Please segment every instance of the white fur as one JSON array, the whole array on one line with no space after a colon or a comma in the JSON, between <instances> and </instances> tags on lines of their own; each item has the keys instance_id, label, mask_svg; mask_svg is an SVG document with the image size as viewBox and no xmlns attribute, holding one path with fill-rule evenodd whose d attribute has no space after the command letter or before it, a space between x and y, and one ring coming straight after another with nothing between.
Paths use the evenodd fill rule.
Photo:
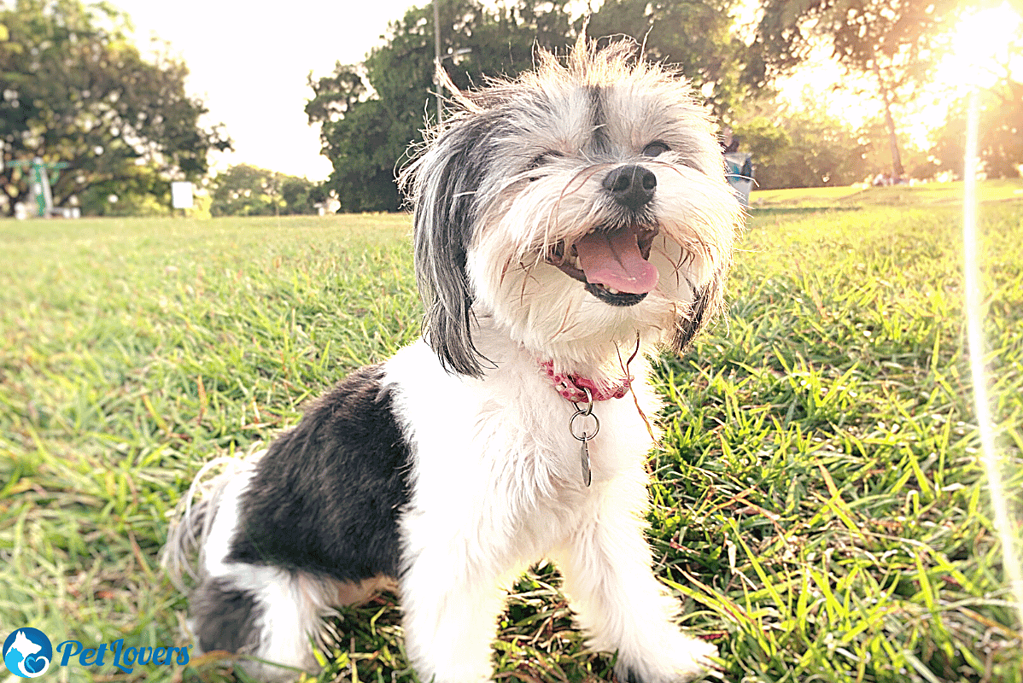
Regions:
<instances>
[{"instance_id":1,"label":"white fur","mask_svg":"<svg viewBox=\"0 0 1023 683\"><path fill-rule=\"evenodd\" d=\"M262 635L258 649L240 654L250 655L241 663L249 674L265 681L284 681L296 678L296 669L314 673L318 667L311 651L311 643L317 639L322 627L322 618L331 612L332 603L322 580L268 566L258 566L228 561L231 540L239 527L239 501L254 476L256 466L265 451L260 451L243 459L227 460L225 472L214 483L216 506L214 516L203 533L201 560L203 576L226 581L237 590L251 591L263 612L259 625ZM199 475L195 484L202 483Z\"/></svg>"},{"instance_id":2,"label":"white fur","mask_svg":"<svg viewBox=\"0 0 1023 683\"><path fill-rule=\"evenodd\" d=\"M203 563L205 572L209 577L218 578L229 576L235 569L226 559L230 549L230 542L239 525L239 499L250 483L255 473L255 465L264 451L260 451L254 455L238 462L233 466L229 466L224 488L219 494L218 504L203 545Z\"/></svg>"}]
</instances>

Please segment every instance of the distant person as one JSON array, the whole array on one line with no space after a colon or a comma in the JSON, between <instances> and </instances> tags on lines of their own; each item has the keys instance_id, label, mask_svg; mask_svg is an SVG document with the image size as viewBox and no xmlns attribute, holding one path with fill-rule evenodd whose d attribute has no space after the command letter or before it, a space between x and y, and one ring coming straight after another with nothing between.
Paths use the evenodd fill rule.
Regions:
<instances>
[{"instance_id":1,"label":"distant person","mask_svg":"<svg viewBox=\"0 0 1023 683\"><path fill-rule=\"evenodd\" d=\"M739 138L733 136L732 130L730 127L726 127L723 131L721 144L724 154L733 153L737 151L740 142Z\"/></svg>"},{"instance_id":2,"label":"distant person","mask_svg":"<svg viewBox=\"0 0 1023 683\"><path fill-rule=\"evenodd\" d=\"M734 136L730 127L725 127L722 132L720 143L727 172L726 176L729 183L732 186L744 207L749 207L749 195L752 188L754 171L752 161L751 154L737 151L741 140Z\"/></svg>"}]
</instances>

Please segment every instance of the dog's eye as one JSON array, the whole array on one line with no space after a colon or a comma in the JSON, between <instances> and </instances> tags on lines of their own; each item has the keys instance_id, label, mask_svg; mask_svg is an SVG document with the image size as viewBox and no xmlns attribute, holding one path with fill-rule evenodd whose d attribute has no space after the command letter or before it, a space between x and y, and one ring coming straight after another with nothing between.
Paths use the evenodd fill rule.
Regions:
<instances>
[{"instance_id":1,"label":"dog's eye","mask_svg":"<svg viewBox=\"0 0 1023 683\"><path fill-rule=\"evenodd\" d=\"M535 170L555 159L561 158L565 155L557 151L547 151L533 157L527 167L527 172ZM530 180L533 181L539 179L536 177L531 177Z\"/></svg>"},{"instance_id":2,"label":"dog's eye","mask_svg":"<svg viewBox=\"0 0 1023 683\"><path fill-rule=\"evenodd\" d=\"M665 152L669 151L669 147L664 143L660 141L656 141L647 145L642 152L643 156L651 157L655 157Z\"/></svg>"},{"instance_id":3,"label":"dog's eye","mask_svg":"<svg viewBox=\"0 0 1023 683\"><path fill-rule=\"evenodd\" d=\"M540 167L554 159L560 158L564 156L561 152L553 151L547 151L533 157L527 167L527 170L533 170Z\"/></svg>"}]
</instances>

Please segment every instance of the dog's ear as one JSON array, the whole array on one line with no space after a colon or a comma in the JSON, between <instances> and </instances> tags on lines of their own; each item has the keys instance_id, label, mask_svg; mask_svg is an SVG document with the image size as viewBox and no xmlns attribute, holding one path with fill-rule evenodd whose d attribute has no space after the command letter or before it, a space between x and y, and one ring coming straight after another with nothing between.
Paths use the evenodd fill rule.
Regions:
<instances>
[{"instance_id":1,"label":"dog's ear","mask_svg":"<svg viewBox=\"0 0 1023 683\"><path fill-rule=\"evenodd\" d=\"M472 307L474 299L466 269L467 253L472 243L475 225L479 209L477 196L480 184L487 171L486 141L487 131L482 117L473 116L454 121L428 145L425 152L403 175L402 184L411 195L414 213L415 268L418 288L425 307L424 336L446 370L474 377L482 375L484 358L472 341L472 328L475 323Z\"/></svg>"},{"instance_id":2,"label":"dog's ear","mask_svg":"<svg viewBox=\"0 0 1023 683\"><path fill-rule=\"evenodd\" d=\"M672 341L671 348L676 354L680 354L689 348L695 337L706 324L722 308L722 279L720 275L715 275L713 279L703 287L698 289L694 293L694 300L686 315L677 314L675 324L675 333Z\"/></svg>"}]
</instances>

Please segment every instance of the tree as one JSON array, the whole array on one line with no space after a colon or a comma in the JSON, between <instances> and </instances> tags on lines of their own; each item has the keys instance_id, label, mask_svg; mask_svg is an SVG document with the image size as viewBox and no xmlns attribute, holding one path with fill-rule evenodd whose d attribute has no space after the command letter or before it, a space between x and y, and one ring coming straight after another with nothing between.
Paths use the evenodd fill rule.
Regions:
<instances>
[{"instance_id":1,"label":"tree","mask_svg":"<svg viewBox=\"0 0 1023 683\"><path fill-rule=\"evenodd\" d=\"M435 117L433 11L431 6L410 9L400 20L391 23L387 44L373 49L362 65L337 65L333 74L308 81L314 95L305 108L311 124L321 125L322 153L331 160L334 169L325 186L337 194L343 211L394 211L400 209L401 201L394 178L410 144L420 143L427 120ZM468 88L495 76L513 76L531 67L534 46L563 50L573 39L569 17L563 8L567 0L520 0L517 5L489 8L477 0L440 0L443 65L458 88Z\"/></svg>"},{"instance_id":2,"label":"tree","mask_svg":"<svg viewBox=\"0 0 1023 683\"><path fill-rule=\"evenodd\" d=\"M719 118L728 119L740 103L750 96L749 86L740 79L747 48L734 31L736 13L741 3L736 0L606 0L589 20L586 33L591 36L627 35L643 46L645 58L677 67L690 80Z\"/></svg>"},{"instance_id":3,"label":"tree","mask_svg":"<svg viewBox=\"0 0 1023 683\"><path fill-rule=\"evenodd\" d=\"M210 211L213 216L244 216L314 214L319 210L316 204L325 201L326 195L318 185L304 178L276 173L272 171L245 164L238 164L217 175L211 182L212 200Z\"/></svg>"},{"instance_id":4,"label":"tree","mask_svg":"<svg viewBox=\"0 0 1023 683\"><path fill-rule=\"evenodd\" d=\"M755 164L755 179L759 189L768 189L849 185L862 180L870 174L868 155L871 146L862 133L853 129L849 124L807 101L787 110L764 102L745 120L735 124L734 133L742 139L743 149L752 153Z\"/></svg>"},{"instance_id":5,"label":"tree","mask_svg":"<svg viewBox=\"0 0 1023 683\"><path fill-rule=\"evenodd\" d=\"M959 0L765 0L745 76L746 82L756 85L768 82L778 73L786 71L806 58L822 40L831 47L833 54L850 73L865 74L872 78L888 133L893 174L901 176L904 172L900 154L894 108L912 96L915 87L925 82L931 74L960 5Z\"/></svg>"},{"instance_id":6,"label":"tree","mask_svg":"<svg viewBox=\"0 0 1023 683\"><path fill-rule=\"evenodd\" d=\"M17 0L12 9L0 9L0 23L8 37L0 45L0 139L5 159L28 159L39 156L48 161L70 161L71 171L62 174L52 191L58 205L72 196L97 196L97 190L118 195L138 191L168 202L171 179L197 180L206 173L208 151L230 149L230 142L219 127L203 128L198 121L207 111L202 102L185 94L186 65L172 57L158 56L149 61L126 38L128 18L108 4L85 5L79 0ZM28 186L22 177L0 176L8 211L28 195Z\"/></svg>"},{"instance_id":7,"label":"tree","mask_svg":"<svg viewBox=\"0 0 1023 683\"><path fill-rule=\"evenodd\" d=\"M979 118L978 152L983 170L988 177L1011 178L1019 177L1023 163L1023 83L1020 79L1019 65L1023 59L1023 36L1017 36L1000 47L1000 56L988 63L989 75L994 77L993 85L978 92ZM933 153L940 167L962 177L967 113L967 97L952 103L946 125L935 132Z\"/></svg>"},{"instance_id":8,"label":"tree","mask_svg":"<svg viewBox=\"0 0 1023 683\"><path fill-rule=\"evenodd\" d=\"M157 167L150 165L125 165L118 173L96 179L75 196L84 215L99 216L167 216L170 205L170 184Z\"/></svg>"},{"instance_id":9,"label":"tree","mask_svg":"<svg viewBox=\"0 0 1023 683\"><path fill-rule=\"evenodd\" d=\"M317 214L321 205L326 205L327 195L322 186L302 177L286 175L279 177L279 194L284 206L282 213L288 215Z\"/></svg>"},{"instance_id":10,"label":"tree","mask_svg":"<svg viewBox=\"0 0 1023 683\"><path fill-rule=\"evenodd\" d=\"M863 153L864 167L869 176L875 177L880 173L889 173L891 168L891 159L890 138L885 120L880 115L863 123L857 132L858 140ZM900 144L900 156L906 175L910 178L922 180L932 179L939 170L929 150L919 149L911 141Z\"/></svg>"},{"instance_id":11,"label":"tree","mask_svg":"<svg viewBox=\"0 0 1023 683\"><path fill-rule=\"evenodd\" d=\"M987 176L993 178L1016 178L1020 176L1023 163L1023 84L1010 80L1006 80L980 92L978 96L979 109L978 152L982 169ZM951 107L947 123L940 129L934 132L934 146L932 152L941 169L951 171L957 178L963 176L967 113L967 98L961 98Z\"/></svg>"}]
</instances>

